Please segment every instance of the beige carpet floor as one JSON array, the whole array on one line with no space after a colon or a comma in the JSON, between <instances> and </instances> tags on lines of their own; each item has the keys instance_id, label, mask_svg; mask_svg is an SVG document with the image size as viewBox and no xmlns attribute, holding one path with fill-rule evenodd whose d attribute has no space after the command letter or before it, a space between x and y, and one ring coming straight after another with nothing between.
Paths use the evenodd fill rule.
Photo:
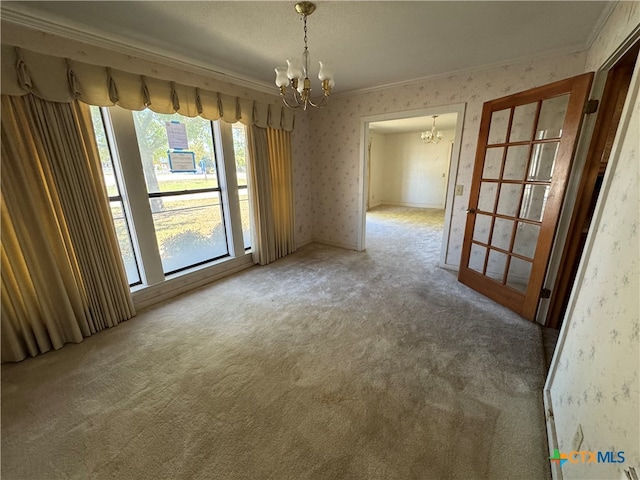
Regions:
<instances>
[{"instance_id":1,"label":"beige carpet floor","mask_svg":"<svg viewBox=\"0 0 640 480\"><path fill-rule=\"evenodd\" d=\"M367 252L355 252L314 244L266 267L256 267L146 310L131 320L76 344L23 362L2 366L2 479L225 479L270 480L545 479L549 477L542 399L544 364L539 328L458 283L453 273L436 267L442 232L443 211L382 207L368 215Z\"/></svg>"}]
</instances>

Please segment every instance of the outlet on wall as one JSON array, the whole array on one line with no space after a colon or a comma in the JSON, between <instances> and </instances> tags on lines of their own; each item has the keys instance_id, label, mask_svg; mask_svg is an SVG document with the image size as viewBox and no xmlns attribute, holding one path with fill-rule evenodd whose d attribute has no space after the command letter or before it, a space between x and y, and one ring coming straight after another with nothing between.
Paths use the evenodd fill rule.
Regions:
<instances>
[{"instance_id":1,"label":"outlet on wall","mask_svg":"<svg viewBox=\"0 0 640 480\"><path fill-rule=\"evenodd\" d=\"M463 195L464 186L462 185L456 185L455 188L455 195L458 196Z\"/></svg>"}]
</instances>

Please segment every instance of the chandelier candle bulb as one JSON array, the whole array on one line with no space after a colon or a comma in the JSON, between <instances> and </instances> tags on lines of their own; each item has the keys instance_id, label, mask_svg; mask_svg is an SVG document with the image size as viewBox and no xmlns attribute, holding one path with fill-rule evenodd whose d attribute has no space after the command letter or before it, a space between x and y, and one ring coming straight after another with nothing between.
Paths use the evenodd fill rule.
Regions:
<instances>
[{"instance_id":1,"label":"chandelier candle bulb","mask_svg":"<svg viewBox=\"0 0 640 480\"><path fill-rule=\"evenodd\" d=\"M278 87L286 87L289 85L290 81L287 75L287 67L281 66L275 68L276 78L275 82Z\"/></svg>"},{"instance_id":2,"label":"chandelier candle bulb","mask_svg":"<svg viewBox=\"0 0 640 480\"><path fill-rule=\"evenodd\" d=\"M296 61L292 61L288 59L286 61L288 65L287 73L287 77L292 80L296 79L299 80L304 78L303 71L303 67Z\"/></svg>"},{"instance_id":3,"label":"chandelier candle bulb","mask_svg":"<svg viewBox=\"0 0 640 480\"><path fill-rule=\"evenodd\" d=\"M333 70L330 65L329 66L326 62L320 61L319 60L320 69L318 75L319 80L323 81L326 80L330 80L332 79L334 74Z\"/></svg>"}]
</instances>

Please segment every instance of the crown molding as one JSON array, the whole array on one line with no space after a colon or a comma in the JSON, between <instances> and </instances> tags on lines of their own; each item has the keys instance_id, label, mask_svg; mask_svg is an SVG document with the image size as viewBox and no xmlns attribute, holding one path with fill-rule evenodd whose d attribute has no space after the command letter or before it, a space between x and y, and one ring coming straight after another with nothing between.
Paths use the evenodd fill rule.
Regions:
<instances>
[{"instance_id":1,"label":"crown molding","mask_svg":"<svg viewBox=\"0 0 640 480\"><path fill-rule=\"evenodd\" d=\"M585 43L585 50L589 50L593 45L593 44L611 15L616 6L620 2L616 1L610 1L605 8L598 19L591 31Z\"/></svg>"},{"instance_id":2,"label":"crown molding","mask_svg":"<svg viewBox=\"0 0 640 480\"><path fill-rule=\"evenodd\" d=\"M36 29L42 32L55 35L63 38L84 43L93 46L103 48L122 54L131 56L202 75L239 86L251 89L274 96L274 87L269 84L226 70L212 67L185 56L170 56L149 46L134 42L125 43L114 38L107 38L100 32L78 29L76 26L48 18L36 17L3 4L2 9L2 21L24 27Z\"/></svg>"},{"instance_id":3,"label":"crown molding","mask_svg":"<svg viewBox=\"0 0 640 480\"><path fill-rule=\"evenodd\" d=\"M585 44L571 45L573 46L564 47L535 54L512 58L512 59L455 70L445 72L396 82L392 82L376 86L356 89L338 93L332 96L338 98L345 96L350 96L370 93L391 88L415 84L420 82L453 76L468 74L491 69L504 67L521 64L534 59L541 59L561 55L566 55L586 52Z\"/></svg>"}]
</instances>

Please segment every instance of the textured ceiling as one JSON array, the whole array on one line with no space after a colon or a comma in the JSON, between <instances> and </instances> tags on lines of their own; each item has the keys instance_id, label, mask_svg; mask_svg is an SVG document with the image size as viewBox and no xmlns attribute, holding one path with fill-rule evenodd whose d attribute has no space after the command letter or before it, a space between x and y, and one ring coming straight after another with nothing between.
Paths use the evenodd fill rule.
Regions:
<instances>
[{"instance_id":1,"label":"textured ceiling","mask_svg":"<svg viewBox=\"0 0 640 480\"><path fill-rule=\"evenodd\" d=\"M336 69L336 92L367 88L486 65L502 63L528 56L569 49L581 50L587 45L602 18L609 10L609 2L585 1L500 1L496 2L474 1L352 2L318 2L316 12L308 18L309 44L312 61L329 60ZM3 19L39 20L39 26L55 24L72 36L82 31L129 47L159 54L275 88L273 68L287 58L300 56L303 45L303 25L293 8L294 2L267 1L261 2L230 1L198 2L185 1L173 2L160 1L12 2L2 1Z\"/></svg>"}]
</instances>

